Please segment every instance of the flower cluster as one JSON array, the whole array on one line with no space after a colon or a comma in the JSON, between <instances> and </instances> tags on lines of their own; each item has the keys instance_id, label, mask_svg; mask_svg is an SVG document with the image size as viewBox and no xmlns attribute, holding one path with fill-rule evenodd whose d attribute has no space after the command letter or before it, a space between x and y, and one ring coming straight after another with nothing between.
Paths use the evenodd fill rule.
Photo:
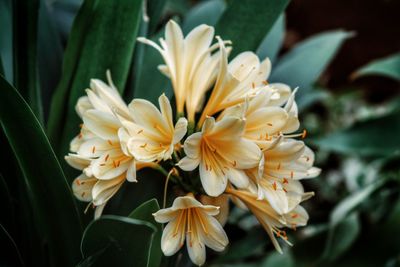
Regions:
<instances>
[{"instance_id":1,"label":"flower cluster","mask_svg":"<svg viewBox=\"0 0 400 267\"><path fill-rule=\"evenodd\" d=\"M171 207L162 209L154 214L156 222L168 224L164 229L161 244L162 251L168 256L176 253L185 243L191 260L198 265L205 264L205 246L217 251L223 251L229 242L223 227L229 213L229 201L252 212L269 235L276 249L281 252L277 237L290 244L283 227L293 228L306 225L309 216L300 203L312 196L313 192L305 192L299 180L318 176L320 169L313 167L314 153L299 139L305 137L306 131L299 132L299 125L297 107L294 99L296 90L292 91L286 84L267 82L272 67L268 58L262 61L252 52L243 52L229 62L230 42L217 37L217 42L213 44L214 28L201 24L184 37L180 28L173 20L166 25L165 39L161 38L160 45L143 37L137 40L156 48L166 63L158 69L170 79L174 91L176 108L175 117L168 98L164 95L159 96L159 109L147 100L135 99L127 106L124 102L109 77L109 85L94 79L86 96L79 99L76 109L83 122L80 133L71 143L71 154L65 157L70 165L83 172L73 183L73 191L78 199L92 203L96 208L96 216L100 215L103 207L125 181L137 183L136 172L142 168L149 167L160 169L164 161L171 161L175 167L170 170L166 182L172 175L178 186L183 184Z\"/></svg>"}]
</instances>

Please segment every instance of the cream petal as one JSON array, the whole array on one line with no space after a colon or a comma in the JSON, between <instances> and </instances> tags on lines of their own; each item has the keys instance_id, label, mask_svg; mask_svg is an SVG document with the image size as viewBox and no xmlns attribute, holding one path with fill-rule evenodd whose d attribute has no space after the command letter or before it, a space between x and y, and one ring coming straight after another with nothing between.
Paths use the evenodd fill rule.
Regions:
<instances>
[{"instance_id":1,"label":"cream petal","mask_svg":"<svg viewBox=\"0 0 400 267\"><path fill-rule=\"evenodd\" d=\"M156 160L162 160L169 149L169 146L167 147L162 144L147 138L131 138L127 144L128 149L135 159L139 161L146 162L152 162ZM168 157L171 155L167 155Z\"/></svg>"},{"instance_id":2,"label":"cream petal","mask_svg":"<svg viewBox=\"0 0 400 267\"><path fill-rule=\"evenodd\" d=\"M97 181L98 180L92 177L88 177L84 174L80 174L77 178L76 177L72 184L72 190L76 198L81 201L88 202L92 201L92 196L91 192L94 186Z\"/></svg>"},{"instance_id":3,"label":"cream petal","mask_svg":"<svg viewBox=\"0 0 400 267\"><path fill-rule=\"evenodd\" d=\"M117 177L119 178L108 180L98 180L96 184L94 186L92 190L92 196L94 205L98 206L103 204L107 202L119 189L123 183L125 179L124 177Z\"/></svg>"},{"instance_id":4,"label":"cream petal","mask_svg":"<svg viewBox=\"0 0 400 267\"><path fill-rule=\"evenodd\" d=\"M291 90L289 86L285 84L281 83L272 83L268 85L269 89L274 91L274 92L271 97L270 101L270 105L276 106L280 106L284 104L289 98L291 94Z\"/></svg>"},{"instance_id":5,"label":"cream petal","mask_svg":"<svg viewBox=\"0 0 400 267\"><path fill-rule=\"evenodd\" d=\"M284 192L282 187L280 183L270 181L266 181L261 183L260 184L259 190L262 190L263 198L267 200L273 209L280 214L284 214L284 213L288 212L288 208L289 204L288 203L287 194Z\"/></svg>"},{"instance_id":6,"label":"cream petal","mask_svg":"<svg viewBox=\"0 0 400 267\"><path fill-rule=\"evenodd\" d=\"M234 77L240 81L242 81L256 68L258 68L259 64L260 64L258 56L256 55L252 52L243 52L238 55L230 62L228 66L228 70Z\"/></svg>"},{"instance_id":7,"label":"cream petal","mask_svg":"<svg viewBox=\"0 0 400 267\"><path fill-rule=\"evenodd\" d=\"M187 120L184 118L180 118L176 124L174 129L174 133L172 143L174 145L180 142L185 135L186 135L187 129Z\"/></svg>"},{"instance_id":8,"label":"cream petal","mask_svg":"<svg viewBox=\"0 0 400 267\"><path fill-rule=\"evenodd\" d=\"M127 181L132 182L137 182L136 171L136 164L135 160L132 160L127 170L127 172L126 177Z\"/></svg>"},{"instance_id":9,"label":"cream petal","mask_svg":"<svg viewBox=\"0 0 400 267\"><path fill-rule=\"evenodd\" d=\"M160 209L160 210L153 214L155 220L159 223L166 223L173 220L178 216L180 211L179 210L165 209Z\"/></svg>"},{"instance_id":10,"label":"cream petal","mask_svg":"<svg viewBox=\"0 0 400 267\"><path fill-rule=\"evenodd\" d=\"M239 118L235 117L226 117L221 120L217 122L216 122L211 131L207 132L207 136L213 136L213 138L224 139L231 139L240 137L240 135L244 132L245 122L245 121ZM205 132L207 131L202 131Z\"/></svg>"},{"instance_id":11,"label":"cream petal","mask_svg":"<svg viewBox=\"0 0 400 267\"><path fill-rule=\"evenodd\" d=\"M256 111L247 117L246 118L246 137L250 134L252 135L254 139L259 138L260 134L263 136L267 134L271 136L278 132L285 126L287 122L288 116L287 112L283 108L277 107L266 107Z\"/></svg>"},{"instance_id":12,"label":"cream petal","mask_svg":"<svg viewBox=\"0 0 400 267\"><path fill-rule=\"evenodd\" d=\"M206 246L207 246L215 251L219 252L223 251L228 244L229 242L228 238L223 228L216 218L209 216L208 215L206 219L208 234L203 234L202 238Z\"/></svg>"},{"instance_id":13,"label":"cream petal","mask_svg":"<svg viewBox=\"0 0 400 267\"><path fill-rule=\"evenodd\" d=\"M65 156L65 159L70 166L78 170L82 170L87 167L88 167L92 159L80 155L74 154L67 154L69 155Z\"/></svg>"},{"instance_id":14,"label":"cream petal","mask_svg":"<svg viewBox=\"0 0 400 267\"><path fill-rule=\"evenodd\" d=\"M132 116L135 123L141 125L150 129L154 129L155 126L161 127L168 132L170 131L168 124L163 118L159 110L150 102L146 100L142 99L135 99L129 104L129 108Z\"/></svg>"},{"instance_id":15,"label":"cream petal","mask_svg":"<svg viewBox=\"0 0 400 267\"><path fill-rule=\"evenodd\" d=\"M86 93L90 102L94 109L111 114L112 114L112 111L105 101L102 100L96 93L89 89L86 89Z\"/></svg>"},{"instance_id":16,"label":"cream petal","mask_svg":"<svg viewBox=\"0 0 400 267\"><path fill-rule=\"evenodd\" d=\"M93 109L93 106L89 100L90 99L86 96L83 96L79 98L75 107L75 109L79 117L82 118L82 116L87 110L92 109Z\"/></svg>"},{"instance_id":17,"label":"cream petal","mask_svg":"<svg viewBox=\"0 0 400 267\"><path fill-rule=\"evenodd\" d=\"M229 197L227 194L223 194L217 197L212 197L205 195L201 195L200 198L200 202L205 205L211 205L217 207L219 207L219 210L211 209L203 209L203 211L207 214L215 217L223 227L226 223L228 219L229 211Z\"/></svg>"},{"instance_id":18,"label":"cream petal","mask_svg":"<svg viewBox=\"0 0 400 267\"><path fill-rule=\"evenodd\" d=\"M309 217L308 213L307 212L302 206L298 205L297 207L287 214L286 213L285 218L288 224L288 226L293 226L291 225L298 226L304 226L307 224Z\"/></svg>"},{"instance_id":19,"label":"cream petal","mask_svg":"<svg viewBox=\"0 0 400 267\"><path fill-rule=\"evenodd\" d=\"M299 158L303 153L305 149L305 147L304 142L291 139L288 139L283 142L282 142L277 146L270 150L265 150L264 155L267 160L267 161L282 162L289 161L287 162L293 161Z\"/></svg>"},{"instance_id":20,"label":"cream petal","mask_svg":"<svg viewBox=\"0 0 400 267\"><path fill-rule=\"evenodd\" d=\"M265 58L261 63L256 77L254 81L257 85L262 85L263 83L263 81L267 80L269 77L271 72L272 66L271 62L269 58Z\"/></svg>"},{"instance_id":21,"label":"cream petal","mask_svg":"<svg viewBox=\"0 0 400 267\"><path fill-rule=\"evenodd\" d=\"M175 230L177 222L177 219L170 221L166 226L163 231L161 241L161 248L165 256L171 256L175 254L183 245L184 237L184 233L185 229L183 228L178 228L176 232Z\"/></svg>"},{"instance_id":22,"label":"cream petal","mask_svg":"<svg viewBox=\"0 0 400 267\"><path fill-rule=\"evenodd\" d=\"M249 169L258 166L262 156L261 155L262 153L260 149L257 144L251 141L245 139L241 139L240 142L227 142L224 146L230 146L229 150L226 151L229 152L222 155L230 164L236 165L234 167L238 169Z\"/></svg>"},{"instance_id":23,"label":"cream petal","mask_svg":"<svg viewBox=\"0 0 400 267\"><path fill-rule=\"evenodd\" d=\"M96 110L88 110L83 116L83 120L85 125L90 131L94 133L98 136L106 140L118 140L118 133L117 135L118 130L121 126L118 120L114 116L104 112Z\"/></svg>"},{"instance_id":24,"label":"cream petal","mask_svg":"<svg viewBox=\"0 0 400 267\"><path fill-rule=\"evenodd\" d=\"M195 236L188 233L186 235L186 240L187 250L190 258L193 263L199 266L200 266L204 265L206 258L206 253L205 246L202 241L198 238L192 238ZM196 225L195 222L192 226ZM198 229L194 230L195 231Z\"/></svg>"},{"instance_id":25,"label":"cream petal","mask_svg":"<svg viewBox=\"0 0 400 267\"><path fill-rule=\"evenodd\" d=\"M200 145L202 136L202 132L198 132L191 135L185 140L184 145L184 150L187 156L191 158L200 158Z\"/></svg>"},{"instance_id":26,"label":"cream petal","mask_svg":"<svg viewBox=\"0 0 400 267\"><path fill-rule=\"evenodd\" d=\"M218 196L223 193L227 185L227 179L226 175L220 175L215 171L218 171L213 169L211 170L207 170L204 163L200 162L199 169L200 173L200 177L202 185L206 193L210 196L214 196L214 197Z\"/></svg>"},{"instance_id":27,"label":"cream petal","mask_svg":"<svg viewBox=\"0 0 400 267\"><path fill-rule=\"evenodd\" d=\"M171 130L173 129L173 123L172 125L173 120L172 109L169 101L165 94L162 94L158 99L161 112L162 116L164 120L168 125Z\"/></svg>"},{"instance_id":28,"label":"cream petal","mask_svg":"<svg viewBox=\"0 0 400 267\"><path fill-rule=\"evenodd\" d=\"M110 146L108 142L100 138L93 138L83 142L77 152L80 156L87 157L96 158L102 155L104 152L113 148L114 147Z\"/></svg>"},{"instance_id":29,"label":"cream petal","mask_svg":"<svg viewBox=\"0 0 400 267\"><path fill-rule=\"evenodd\" d=\"M182 170L186 171L190 171L194 170L198 166L200 162L200 158L196 158L184 157L177 163L177 166L181 168Z\"/></svg>"},{"instance_id":30,"label":"cream petal","mask_svg":"<svg viewBox=\"0 0 400 267\"><path fill-rule=\"evenodd\" d=\"M245 173L244 171L232 168L231 167L228 171L228 178L229 180L235 187L240 188L247 188L249 185L249 179Z\"/></svg>"}]
</instances>

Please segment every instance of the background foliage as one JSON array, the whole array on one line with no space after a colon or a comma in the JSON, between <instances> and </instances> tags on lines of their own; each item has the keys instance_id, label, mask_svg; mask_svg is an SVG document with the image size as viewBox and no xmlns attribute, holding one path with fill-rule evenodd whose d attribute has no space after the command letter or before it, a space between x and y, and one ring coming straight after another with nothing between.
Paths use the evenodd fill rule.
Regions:
<instances>
[{"instance_id":1,"label":"background foliage","mask_svg":"<svg viewBox=\"0 0 400 267\"><path fill-rule=\"evenodd\" d=\"M128 102L133 97L146 98L154 102L163 91L171 97L171 89L167 79L160 74L156 67L162 61L156 51L135 42L137 35L157 40L163 34L163 26L171 17L180 22L185 33L201 23L216 26L216 33L233 42L232 56L246 50L255 51L262 58L268 56L273 63L272 82L279 81L300 89L297 96L302 123L309 133L307 143L317 151L317 165L324 170L320 177L306 182L307 189L315 191L317 196L306 203L311 217L308 227L292 232L293 248L286 247L284 256L274 252L267 236L248 213L233 208L226 228L231 242L224 253L209 253L209 266L284 266L400 266L400 138L400 81L399 30L392 12L400 8L396 1L366 0L354 10L354 0L343 3L321 1L281 0L272 1L258 0L233 1L137 0L110 1L106 0L0 0L0 130L1 155L0 168L0 238L3 249L0 258L1 266L152 266L190 266L186 252L167 258L163 257L160 250L161 225L155 223L151 214L157 210L162 197L163 177L150 169L138 173L140 183L126 184L108 205L103 218L92 222L93 211L83 214L85 207L75 201L69 186L76 173L64 164L63 156L67 153L69 140L78 132L79 121L74 109L76 101L88 86L90 78L105 78L105 70L110 69L115 83ZM374 14L364 13L372 9Z\"/></svg>"}]
</instances>

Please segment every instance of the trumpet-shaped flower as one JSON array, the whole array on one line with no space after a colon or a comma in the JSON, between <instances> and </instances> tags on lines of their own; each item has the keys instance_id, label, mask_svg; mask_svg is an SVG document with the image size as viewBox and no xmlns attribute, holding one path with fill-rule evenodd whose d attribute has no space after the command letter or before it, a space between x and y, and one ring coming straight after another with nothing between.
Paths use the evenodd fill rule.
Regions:
<instances>
[{"instance_id":1,"label":"trumpet-shaped flower","mask_svg":"<svg viewBox=\"0 0 400 267\"><path fill-rule=\"evenodd\" d=\"M150 162L170 159L175 147L185 135L187 130L187 120L184 118L180 118L174 126L173 123L172 111L169 100L165 95L161 95L159 99L160 111L149 101L141 99L134 99L129 106L130 112L134 122L126 121L123 122L124 127L123 134L128 136L126 145L129 152L138 160L144 162Z\"/></svg>"},{"instance_id":2,"label":"trumpet-shaped flower","mask_svg":"<svg viewBox=\"0 0 400 267\"><path fill-rule=\"evenodd\" d=\"M174 254L183 246L185 239L189 256L193 263L200 266L205 263L206 253L205 246L217 251L222 251L227 245L229 241L223 228L215 217L219 212L219 208L215 206L202 204L194 198L192 194L185 196L176 198L173 203L172 207L160 210L154 214L155 220L160 223L168 223L164 229L162 236L161 245L162 251L166 256L170 256Z\"/></svg>"},{"instance_id":3,"label":"trumpet-shaped flower","mask_svg":"<svg viewBox=\"0 0 400 267\"><path fill-rule=\"evenodd\" d=\"M201 25L195 28L184 38L181 29L174 21L170 20L166 25L165 34L165 40L160 38L161 47L152 41L145 38L138 38L138 41L148 44L157 49L164 59L165 65L158 66L160 70L171 79L175 95L178 113L182 113L186 100L187 109L189 116L189 120L194 119L194 114L196 110L201 102L203 96L215 80L217 74L217 70L219 58L218 54L210 55L219 45L211 45L214 34L214 28L206 25Z\"/></svg>"},{"instance_id":4,"label":"trumpet-shaped flower","mask_svg":"<svg viewBox=\"0 0 400 267\"><path fill-rule=\"evenodd\" d=\"M257 199L257 194L252 193L248 191L243 190L239 190L228 188L227 193L235 197L239 200L250 210L260 223L266 231L270 238L274 246L279 253L282 253L282 250L276 238L277 237L282 239L291 246L291 243L289 242L285 231L280 229L284 227L288 227L295 228L299 226L306 226L308 219L308 215L305 209L299 205L295 206L292 210L284 214L280 214L275 211L272 207L268 201L262 200Z\"/></svg>"},{"instance_id":5,"label":"trumpet-shaped flower","mask_svg":"<svg viewBox=\"0 0 400 267\"><path fill-rule=\"evenodd\" d=\"M177 165L182 169L188 171L194 170L199 165L200 179L203 187L206 193L211 196L217 196L224 192L227 185L228 180L238 187L243 188L247 187L249 182L244 170L258 166L261 156L261 151L256 144L242 137L245 126L245 121L239 118L233 117L225 117L221 120L216 122L213 117L208 117L203 126L201 132L195 133L188 137L184 144L184 149L186 156Z\"/></svg>"}]
</instances>

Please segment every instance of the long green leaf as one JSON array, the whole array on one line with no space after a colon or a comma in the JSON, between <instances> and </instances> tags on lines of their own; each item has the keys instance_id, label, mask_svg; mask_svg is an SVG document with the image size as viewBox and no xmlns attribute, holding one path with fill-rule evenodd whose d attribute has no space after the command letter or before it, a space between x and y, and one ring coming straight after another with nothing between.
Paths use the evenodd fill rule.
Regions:
<instances>
[{"instance_id":1,"label":"long green leaf","mask_svg":"<svg viewBox=\"0 0 400 267\"><path fill-rule=\"evenodd\" d=\"M343 42L353 34L340 30L325 32L309 38L296 45L292 50L280 58L276 66L273 70L270 79L273 82L282 82L294 87L300 87L298 94L300 96L306 93L316 81L340 48Z\"/></svg>"},{"instance_id":2,"label":"long green leaf","mask_svg":"<svg viewBox=\"0 0 400 267\"><path fill-rule=\"evenodd\" d=\"M351 127L347 129L337 131L326 136L310 141L323 149L344 153L368 156L389 156L400 151L400 143L396 137L400 135L400 110L391 114L385 116L364 121L355 124Z\"/></svg>"},{"instance_id":3,"label":"long green leaf","mask_svg":"<svg viewBox=\"0 0 400 267\"><path fill-rule=\"evenodd\" d=\"M151 199L140 206L133 211L129 216L131 218L146 221L152 224L156 227L157 231L153 239L150 250L149 260L148 267L156 267L160 266L162 255L161 247L162 225L156 222L152 214L156 212L160 209L159 205L156 199Z\"/></svg>"},{"instance_id":4,"label":"long green leaf","mask_svg":"<svg viewBox=\"0 0 400 267\"><path fill-rule=\"evenodd\" d=\"M28 190L30 200L35 209L34 215L37 226L41 233L44 242L48 247L48 251L51 263L57 266L71 266L79 261L79 243L81 231L81 227L77 209L71 191L63 173L59 163L39 122L27 104L16 90L0 76L0 120L2 128L13 150L24 177L24 182Z\"/></svg>"},{"instance_id":5,"label":"long green leaf","mask_svg":"<svg viewBox=\"0 0 400 267\"><path fill-rule=\"evenodd\" d=\"M371 62L365 66L356 71L353 75L353 78L357 78L362 76L375 75L379 75L384 76L395 79L395 80L400 81L400 53L398 53L381 59L375 60Z\"/></svg>"},{"instance_id":6,"label":"long green leaf","mask_svg":"<svg viewBox=\"0 0 400 267\"><path fill-rule=\"evenodd\" d=\"M209 0L200 3L195 6L189 11L185 17L183 22L182 29L183 33L186 34L190 32L194 28L201 24L206 24L212 26L214 26L226 8L226 3L222 0Z\"/></svg>"},{"instance_id":7,"label":"long green leaf","mask_svg":"<svg viewBox=\"0 0 400 267\"><path fill-rule=\"evenodd\" d=\"M274 24L272 28L269 33L265 36L263 40L259 46L257 50L257 55L262 59L266 58L267 57L272 61L270 62L274 63L277 57L282 45L285 34L285 16L283 13Z\"/></svg>"},{"instance_id":8,"label":"long green leaf","mask_svg":"<svg viewBox=\"0 0 400 267\"><path fill-rule=\"evenodd\" d=\"M13 83L13 35L12 30L13 32L12 25L12 0L2 0L0 3L0 23L1 27L0 36L0 54L2 65L4 72L4 76L9 83Z\"/></svg>"},{"instance_id":9,"label":"long green leaf","mask_svg":"<svg viewBox=\"0 0 400 267\"><path fill-rule=\"evenodd\" d=\"M43 115L41 95L38 76L37 49L38 16L39 10L39 0L17 0L19 1L14 1L13 12L14 56L14 84L16 88L18 88L21 94L29 104L32 109L40 121L43 122Z\"/></svg>"},{"instance_id":10,"label":"long green leaf","mask_svg":"<svg viewBox=\"0 0 400 267\"><path fill-rule=\"evenodd\" d=\"M148 29L149 27L149 33L153 33L156 29L163 11L167 2L167 0L148 0L147 3L147 15L149 19L149 24Z\"/></svg>"},{"instance_id":11,"label":"long green leaf","mask_svg":"<svg viewBox=\"0 0 400 267\"><path fill-rule=\"evenodd\" d=\"M0 259L0 265L3 266L24 266L23 260L19 250L15 242L11 236L3 226L4 225L0 224L0 241L2 245L2 256Z\"/></svg>"},{"instance_id":12,"label":"long green leaf","mask_svg":"<svg viewBox=\"0 0 400 267\"><path fill-rule=\"evenodd\" d=\"M119 216L105 215L89 224L83 235L81 246L82 254L86 258L96 255L93 260L95 261L94 266L114 266L125 267L123 266L147 267L148 263L149 253L154 234L157 230L153 224L145 221ZM101 253L99 252L105 250Z\"/></svg>"},{"instance_id":13,"label":"long green leaf","mask_svg":"<svg viewBox=\"0 0 400 267\"><path fill-rule=\"evenodd\" d=\"M242 0L240 1L230 1L230 2L226 10L216 25L216 33L221 36L225 40L231 40L233 44L233 50L231 56L237 55L239 53L247 50L256 51L263 39L272 27L289 2L289 0L276 0L272 1L258 0Z\"/></svg>"},{"instance_id":14,"label":"long green leaf","mask_svg":"<svg viewBox=\"0 0 400 267\"><path fill-rule=\"evenodd\" d=\"M63 76L54 97L49 120L49 132L52 140L56 145L61 135L60 155L67 153L69 143L78 130L79 121L74 108L79 97L83 95L85 90L89 85L90 79L95 78L105 79L106 70L110 69L115 84L122 94L124 90L132 59L136 38L141 16L142 0L109 1L105 0L86 0L74 23L64 59Z\"/></svg>"}]
</instances>

